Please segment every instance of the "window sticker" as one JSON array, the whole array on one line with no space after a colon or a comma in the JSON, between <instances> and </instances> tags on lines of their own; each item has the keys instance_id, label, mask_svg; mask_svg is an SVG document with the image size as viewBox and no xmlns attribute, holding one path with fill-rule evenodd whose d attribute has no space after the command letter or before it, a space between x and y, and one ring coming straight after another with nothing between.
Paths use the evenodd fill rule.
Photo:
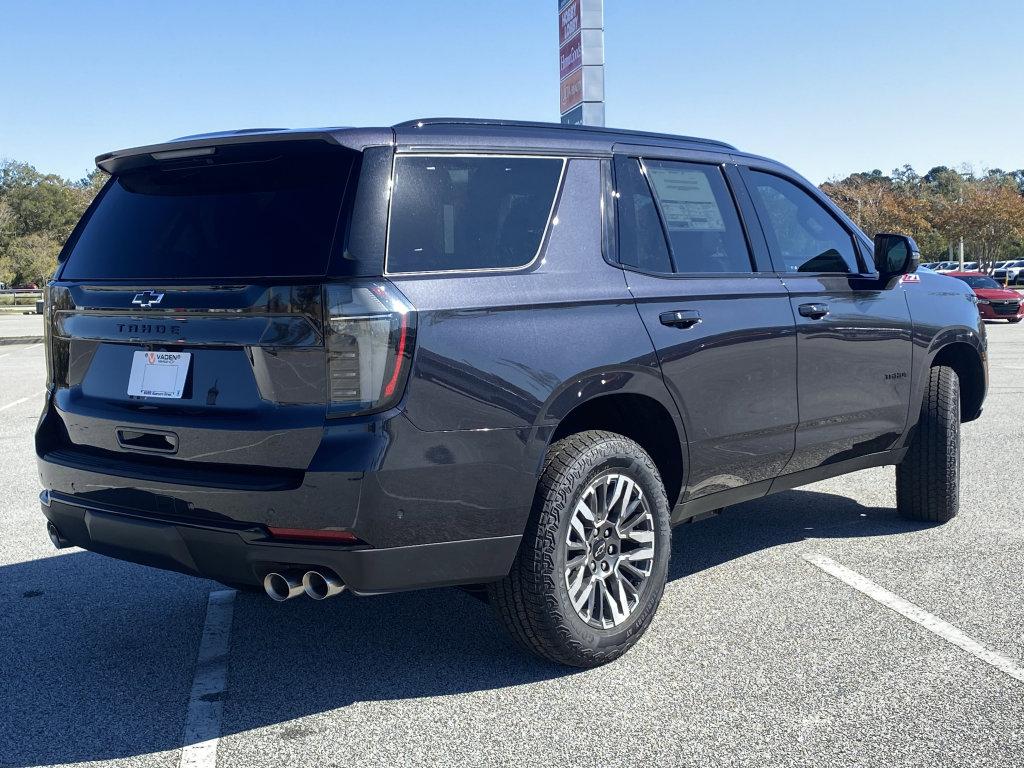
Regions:
<instances>
[{"instance_id":1,"label":"window sticker","mask_svg":"<svg viewBox=\"0 0 1024 768\"><path fill-rule=\"evenodd\" d=\"M680 169L651 169L649 172L660 202L668 228L673 231L711 231L720 232L725 230L724 221L705 172Z\"/></svg>"}]
</instances>

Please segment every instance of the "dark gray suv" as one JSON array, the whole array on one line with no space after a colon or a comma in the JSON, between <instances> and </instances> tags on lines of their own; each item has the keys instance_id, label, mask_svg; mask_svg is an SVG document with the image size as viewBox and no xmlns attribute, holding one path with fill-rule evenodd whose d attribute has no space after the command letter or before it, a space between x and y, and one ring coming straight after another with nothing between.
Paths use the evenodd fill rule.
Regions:
<instances>
[{"instance_id":1,"label":"dark gray suv","mask_svg":"<svg viewBox=\"0 0 1024 768\"><path fill-rule=\"evenodd\" d=\"M112 176L68 241L46 299L48 394L36 437L43 512L52 541L265 592L278 601L464 584L487 594L515 638L532 651L565 664L591 666L611 660L635 643L651 621L665 585L672 527L747 500L870 466L897 465L897 507L915 520L945 522L958 510L959 423L979 417L987 386L986 340L972 292L959 281L917 269L916 245L901 235L866 237L814 186L782 165L716 141L638 132L501 121L426 119L386 128L240 131L198 136L101 155L96 162Z\"/></svg>"}]
</instances>

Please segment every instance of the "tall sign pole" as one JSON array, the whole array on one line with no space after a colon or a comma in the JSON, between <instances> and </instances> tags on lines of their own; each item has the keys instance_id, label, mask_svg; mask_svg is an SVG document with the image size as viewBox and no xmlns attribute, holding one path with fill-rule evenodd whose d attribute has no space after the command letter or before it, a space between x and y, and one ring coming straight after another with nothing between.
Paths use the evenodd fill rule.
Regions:
<instances>
[{"instance_id":1,"label":"tall sign pole","mask_svg":"<svg viewBox=\"0 0 1024 768\"><path fill-rule=\"evenodd\" d=\"M560 104L561 120L562 124L605 126L604 83L603 0L558 0L559 34Z\"/></svg>"}]
</instances>

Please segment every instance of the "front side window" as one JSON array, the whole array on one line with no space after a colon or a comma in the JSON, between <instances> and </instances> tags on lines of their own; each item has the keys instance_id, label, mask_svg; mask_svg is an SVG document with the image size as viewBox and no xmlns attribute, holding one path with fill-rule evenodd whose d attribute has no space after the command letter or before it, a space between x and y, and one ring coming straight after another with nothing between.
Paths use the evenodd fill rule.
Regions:
<instances>
[{"instance_id":1,"label":"front side window","mask_svg":"<svg viewBox=\"0 0 1024 768\"><path fill-rule=\"evenodd\" d=\"M758 171L750 171L748 178L752 181L752 193L762 224L776 269L784 272L837 273L853 273L860 272L851 236L817 200L792 182L774 175Z\"/></svg>"},{"instance_id":2,"label":"front side window","mask_svg":"<svg viewBox=\"0 0 1024 768\"><path fill-rule=\"evenodd\" d=\"M750 254L736 208L719 167L674 161L644 160L644 167L658 200L677 273L739 273L752 271Z\"/></svg>"},{"instance_id":3,"label":"front side window","mask_svg":"<svg viewBox=\"0 0 1024 768\"><path fill-rule=\"evenodd\" d=\"M400 155L396 158L387 254L388 272L404 273L512 268L528 265L537 255L553 206L564 162L561 158L477 156L471 157Z\"/></svg>"}]
</instances>

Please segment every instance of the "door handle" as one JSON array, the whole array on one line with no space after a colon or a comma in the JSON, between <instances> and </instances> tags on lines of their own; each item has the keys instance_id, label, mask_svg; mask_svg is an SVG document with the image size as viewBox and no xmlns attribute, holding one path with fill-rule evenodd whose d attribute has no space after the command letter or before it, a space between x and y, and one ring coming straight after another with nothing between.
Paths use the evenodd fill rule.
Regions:
<instances>
[{"instance_id":1,"label":"door handle","mask_svg":"<svg viewBox=\"0 0 1024 768\"><path fill-rule=\"evenodd\" d=\"M702 317L699 310L676 310L674 311L664 312L659 315L659 319L662 324L671 327L686 329L694 326L702 322Z\"/></svg>"},{"instance_id":2,"label":"door handle","mask_svg":"<svg viewBox=\"0 0 1024 768\"><path fill-rule=\"evenodd\" d=\"M799 305L798 310L800 315L812 319L820 319L829 314L829 308L827 304L821 303L808 303Z\"/></svg>"}]
</instances>

